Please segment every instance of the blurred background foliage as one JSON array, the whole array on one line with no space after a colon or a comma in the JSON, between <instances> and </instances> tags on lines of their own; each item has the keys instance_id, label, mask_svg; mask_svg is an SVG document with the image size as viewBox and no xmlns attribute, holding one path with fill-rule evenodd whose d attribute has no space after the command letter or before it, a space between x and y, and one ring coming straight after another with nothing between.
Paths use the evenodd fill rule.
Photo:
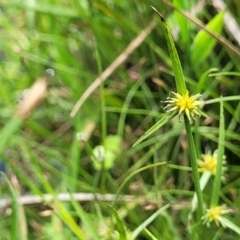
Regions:
<instances>
[{"instance_id":1,"label":"blurred background foliage","mask_svg":"<svg viewBox=\"0 0 240 240\"><path fill-rule=\"evenodd\" d=\"M15 113L19 103L24 97L27 91L36 80L50 72L48 89L44 99L8 140L1 154L1 170L5 172L13 187L15 193L13 199L21 195L37 195L76 192L115 194L125 179L136 170L149 164L166 161L172 164L148 169L133 176L121 190L120 194L133 195L135 200L128 203L120 202L115 207L126 228L132 232L162 206L167 203L172 203L171 207L154 218L146 228L158 239L196 239L187 230L188 222L187 213L193 190L191 174L188 170L180 170L184 166L189 166L186 139L183 125L175 118L152 137L133 149L132 144L164 114L163 102L168 96L170 91L176 91L170 59L160 22L150 7L151 4L160 11L166 19L172 31L190 93L194 94L201 92L205 101L222 96L239 96L240 90L239 74L240 66L239 57L180 14L176 12L162 1L150 0L100 0L44 0L6 1L2 0L0 7L0 83L0 128L4 128ZM115 232L110 216L116 216L104 201L90 200L80 204L82 212L72 203L62 205L71 218L67 217L63 210L40 204L22 207L17 205L16 216L6 207L1 209L0 226L0 239L38 239L97 239L102 234L104 239L120 239ZM230 101L224 103L226 127L226 154L228 165L228 175L220 194L222 202L233 208L240 207L239 163L240 151L240 101ZM217 1L177 0L172 2L179 8L186 10L239 49L240 2L225 0L225 9L236 22L238 29L234 35L230 35L228 22L224 22L224 15L216 6ZM110 76L88 98L75 116L71 119L70 114L77 101L90 85L126 48L151 21L155 21L156 25L146 38ZM204 110L210 118L200 119L195 128L195 137L199 159L208 148L213 151L217 148L219 117L219 103L205 105ZM236 235L229 231L217 230L214 225L212 229L205 229L206 239L236 239ZM9 185L1 178L0 198L9 196ZM153 239L150 234L142 230L135 239ZM240 222L240 214L235 212L233 217L237 226ZM83 238L70 218L83 230ZM108 163L101 166L102 156L106 155ZM211 191L211 184L205 190L205 199ZM229 73L212 76L208 73Z\"/></svg>"}]
</instances>

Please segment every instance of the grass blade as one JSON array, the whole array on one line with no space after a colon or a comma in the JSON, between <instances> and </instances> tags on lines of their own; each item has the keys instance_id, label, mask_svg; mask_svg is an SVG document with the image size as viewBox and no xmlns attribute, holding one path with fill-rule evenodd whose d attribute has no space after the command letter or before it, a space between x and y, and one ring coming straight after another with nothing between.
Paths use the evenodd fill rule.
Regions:
<instances>
[{"instance_id":1,"label":"grass blade","mask_svg":"<svg viewBox=\"0 0 240 240\"><path fill-rule=\"evenodd\" d=\"M159 209L146 220L136 229L133 231L132 235L133 239L136 239L137 237L140 233L142 231L153 221L154 221L155 217L156 219L158 215L162 213L171 206L168 204Z\"/></svg>"},{"instance_id":2,"label":"grass blade","mask_svg":"<svg viewBox=\"0 0 240 240\"><path fill-rule=\"evenodd\" d=\"M176 84L177 90L178 93L182 95L186 93L187 89L186 90L185 82L181 65L175 46L171 33L163 17L155 8L151 6L154 11L158 14L161 20L162 25L164 30L164 34L167 41L168 48L170 55L173 67Z\"/></svg>"},{"instance_id":3,"label":"grass blade","mask_svg":"<svg viewBox=\"0 0 240 240\"><path fill-rule=\"evenodd\" d=\"M0 134L1 138L0 145L0 153L1 155L3 151L10 138L14 133L20 126L22 122L22 119L14 115L8 122L1 131Z\"/></svg>"},{"instance_id":4,"label":"grass blade","mask_svg":"<svg viewBox=\"0 0 240 240\"><path fill-rule=\"evenodd\" d=\"M213 49L217 42L217 40L210 35L204 30L200 30L193 42L192 48L191 60L194 65L197 65L201 63L207 59L207 58L211 53ZM223 23L224 12L221 12L213 18L206 26L207 29L209 29L215 33L216 33L220 34L222 29Z\"/></svg>"},{"instance_id":5,"label":"grass blade","mask_svg":"<svg viewBox=\"0 0 240 240\"><path fill-rule=\"evenodd\" d=\"M11 217L12 215L11 228L11 239L16 240L20 239L19 238L19 230L18 219L19 215L18 210L17 195L16 197L15 191L11 183L5 174L1 172L1 176L2 175L10 190L11 197L12 201L12 212Z\"/></svg>"},{"instance_id":6,"label":"grass blade","mask_svg":"<svg viewBox=\"0 0 240 240\"><path fill-rule=\"evenodd\" d=\"M119 233L121 237L121 240L127 240L127 233L123 222L118 214L118 211L117 213L116 209L109 205L109 207L111 210L116 220L117 226L117 230Z\"/></svg>"},{"instance_id":7,"label":"grass blade","mask_svg":"<svg viewBox=\"0 0 240 240\"><path fill-rule=\"evenodd\" d=\"M174 13L176 17L180 27L180 30L181 38L183 42L187 49L188 46L189 47L190 38L191 34L189 34L189 21L185 18L179 13L176 10ZM174 0L173 2L175 7L186 10L189 10L189 1L183 0Z\"/></svg>"},{"instance_id":8,"label":"grass blade","mask_svg":"<svg viewBox=\"0 0 240 240\"><path fill-rule=\"evenodd\" d=\"M175 116L175 113L169 116L167 114L162 118L154 125L139 138L133 145L134 148L136 146L148 137L155 132L161 127L164 125L171 119Z\"/></svg>"},{"instance_id":9,"label":"grass blade","mask_svg":"<svg viewBox=\"0 0 240 240\"><path fill-rule=\"evenodd\" d=\"M221 185L222 173L222 168L224 153L224 146L225 134L225 130L224 115L223 102L221 98L220 101L220 121L219 132L218 147L218 151L217 166L216 173L213 184L213 189L211 199L211 206L216 206L218 205L219 195Z\"/></svg>"},{"instance_id":10,"label":"grass blade","mask_svg":"<svg viewBox=\"0 0 240 240\"><path fill-rule=\"evenodd\" d=\"M80 227L78 225L70 214L69 212L62 203L57 203L57 207L54 209L56 214L61 218L72 231L80 240L85 240L87 239L84 233Z\"/></svg>"},{"instance_id":11,"label":"grass blade","mask_svg":"<svg viewBox=\"0 0 240 240\"><path fill-rule=\"evenodd\" d=\"M89 234L90 233L89 235L91 235L92 239L97 240L101 239L100 238L98 235L97 231L96 230L95 226L92 225L92 223L87 214L81 206L81 205L77 203L77 202L73 197L71 194L71 202L74 208L78 215L81 219L84 224L88 230Z\"/></svg>"}]
</instances>

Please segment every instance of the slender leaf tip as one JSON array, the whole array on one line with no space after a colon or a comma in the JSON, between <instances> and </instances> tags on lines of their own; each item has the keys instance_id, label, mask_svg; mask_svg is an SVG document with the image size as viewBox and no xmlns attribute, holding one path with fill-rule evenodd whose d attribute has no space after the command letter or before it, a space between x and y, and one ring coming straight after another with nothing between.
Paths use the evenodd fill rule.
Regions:
<instances>
[{"instance_id":1,"label":"slender leaf tip","mask_svg":"<svg viewBox=\"0 0 240 240\"><path fill-rule=\"evenodd\" d=\"M156 8L150 5L150 6L160 17L163 22L165 22L165 19L163 17Z\"/></svg>"}]
</instances>

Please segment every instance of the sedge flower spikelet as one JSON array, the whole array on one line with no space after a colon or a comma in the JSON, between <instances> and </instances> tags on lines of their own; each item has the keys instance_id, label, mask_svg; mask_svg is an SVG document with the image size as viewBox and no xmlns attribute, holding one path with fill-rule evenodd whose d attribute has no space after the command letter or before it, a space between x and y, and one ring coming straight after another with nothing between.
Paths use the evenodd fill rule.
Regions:
<instances>
[{"instance_id":1,"label":"sedge flower spikelet","mask_svg":"<svg viewBox=\"0 0 240 240\"><path fill-rule=\"evenodd\" d=\"M218 154L216 149L212 155L212 152L208 150L206 154L202 154L202 160L199 160L197 161L199 166L199 172L204 172L208 171L209 172L213 175L217 174L216 173L218 158ZM223 166L222 170L223 174L226 170L226 167L224 165L226 165L226 160L225 162L226 157L224 156L223 156L224 161L223 162ZM222 177L223 180L226 178Z\"/></svg>"},{"instance_id":2,"label":"sedge flower spikelet","mask_svg":"<svg viewBox=\"0 0 240 240\"><path fill-rule=\"evenodd\" d=\"M173 97L169 96L165 102L167 104L166 108L165 106L166 112L174 112L179 115L179 120L182 121L182 120L184 113L187 117L190 123L192 123L195 119L196 116L199 117L201 116L201 113L199 109L202 104L201 95L202 94L198 94L191 96L189 96L189 92L187 91L186 93L182 95L178 93L173 92L169 93L173 95Z\"/></svg>"},{"instance_id":3,"label":"sedge flower spikelet","mask_svg":"<svg viewBox=\"0 0 240 240\"><path fill-rule=\"evenodd\" d=\"M202 217L203 223L207 225L209 227L211 223L212 222L216 222L214 223L218 226L221 225L225 228L224 219L223 215L228 213L231 211L227 209L225 205L221 205L223 206L214 206L209 209L205 210L207 211L205 215Z\"/></svg>"}]
</instances>

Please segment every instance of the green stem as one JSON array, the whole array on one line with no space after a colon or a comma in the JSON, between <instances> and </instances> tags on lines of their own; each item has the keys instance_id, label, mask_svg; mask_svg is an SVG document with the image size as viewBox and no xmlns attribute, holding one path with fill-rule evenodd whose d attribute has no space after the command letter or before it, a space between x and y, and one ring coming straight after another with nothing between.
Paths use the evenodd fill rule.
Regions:
<instances>
[{"instance_id":1,"label":"green stem","mask_svg":"<svg viewBox=\"0 0 240 240\"><path fill-rule=\"evenodd\" d=\"M222 97L220 97L220 121L219 132L218 149L217 166L216 173L213 184L213 189L211 199L211 206L217 206L219 201L219 194L221 187L222 168L223 164L224 156L224 146L225 132L224 113Z\"/></svg>"},{"instance_id":2,"label":"green stem","mask_svg":"<svg viewBox=\"0 0 240 240\"><path fill-rule=\"evenodd\" d=\"M201 216L203 216L204 215L203 200L202 192L200 186L200 181L198 169L197 162L197 158L196 153L195 146L192 133L190 124L186 116L185 115L184 122L185 120L185 125L187 136L189 148L190 158L192 169L193 174L193 178L195 189L197 196L199 204L199 209L198 207Z\"/></svg>"}]
</instances>

